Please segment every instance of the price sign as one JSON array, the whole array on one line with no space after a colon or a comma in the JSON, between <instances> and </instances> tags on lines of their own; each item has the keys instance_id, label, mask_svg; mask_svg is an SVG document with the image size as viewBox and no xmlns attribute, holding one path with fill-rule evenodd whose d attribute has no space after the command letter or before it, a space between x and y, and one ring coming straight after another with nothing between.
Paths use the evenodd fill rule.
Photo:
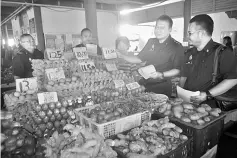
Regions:
<instances>
[{"instance_id":1,"label":"price sign","mask_svg":"<svg viewBox=\"0 0 237 158\"><path fill-rule=\"evenodd\" d=\"M103 55L105 59L112 59L117 58L117 54L115 50L116 49L102 48Z\"/></svg>"},{"instance_id":2,"label":"price sign","mask_svg":"<svg viewBox=\"0 0 237 158\"><path fill-rule=\"evenodd\" d=\"M73 52L75 53L77 59L80 60L84 60L89 58L88 55L89 54L85 51L87 50L86 47L75 47L77 48L73 48Z\"/></svg>"},{"instance_id":3,"label":"price sign","mask_svg":"<svg viewBox=\"0 0 237 158\"><path fill-rule=\"evenodd\" d=\"M119 88L124 87L125 84L123 80L113 80L114 84L115 84L115 88Z\"/></svg>"},{"instance_id":4,"label":"price sign","mask_svg":"<svg viewBox=\"0 0 237 158\"><path fill-rule=\"evenodd\" d=\"M58 102L58 97L56 92L46 92L42 93L39 93L37 94L38 98L39 104L42 104L54 102Z\"/></svg>"},{"instance_id":5,"label":"price sign","mask_svg":"<svg viewBox=\"0 0 237 158\"><path fill-rule=\"evenodd\" d=\"M140 86L137 82L133 82L133 83L126 84L127 89L130 90L136 89L140 87Z\"/></svg>"},{"instance_id":6,"label":"price sign","mask_svg":"<svg viewBox=\"0 0 237 158\"><path fill-rule=\"evenodd\" d=\"M87 55L97 56L97 45L93 44L86 44L86 50L87 48L86 52L89 54Z\"/></svg>"},{"instance_id":7,"label":"price sign","mask_svg":"<svg viewBox=\"0 0 237 158\"><path fill-rule=\"evenodd\" d=\"M85 72L89 70L92 70L96 68L94 62L92 61L83 61L85 62L80 62L79 64L82 71Z\"/></svg>"},{"instance_id":8,"label":"price sign","mask_svg":"<svg viewBox=\"0 0 237 158\"><path fill-rule=\"evenodd\" d=\"M37 92L38 88L37 83L37 78L35 77L31 77L33 78L26 78L20 79L16 79L16 91L20 92L24 92L23 93L29 90L35 92Z\"/></svg>"},{"instance_id":9,"label":"price sign","mask_svg":"<svg viewBox=\"0 0 237 158\"><path fill-rule=\"evenodd\" d=\"M48 49L46 49L46 52L49 60L57 60L62 58L63 54L64 53L60 50Z\"/></svg>"},{"instance_id":10,"label":"price sign","mask_svg":"<svg viewBox=\"0 0 237 158\"><path fill-rule=\"evenodd\" d=\"M47 76L49 80L57 81L63 78L64 80L65 76L64 71L62 68L62 67L58 68L54 68L46 69L45 71Z\"/></svg>"},{"instance_id":11,"label":"price sign","mask_svg":"<svg viewBox=\"0 0 237 158\"><path fill-rule=\"evenodd\" d=\"M111 63L108 63L104 66L106 66L107 71L114 71L118 70L115 64L113 63L109 64Z\"/></svg>"}]
</instances>

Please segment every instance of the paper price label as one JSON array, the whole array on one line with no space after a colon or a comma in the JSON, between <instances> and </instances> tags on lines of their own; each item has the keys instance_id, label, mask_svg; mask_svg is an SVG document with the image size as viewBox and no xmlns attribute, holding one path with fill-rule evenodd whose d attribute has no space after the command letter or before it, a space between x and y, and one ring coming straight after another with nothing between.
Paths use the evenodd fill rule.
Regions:
<instances>
[{"instance_id":1,"label":"paper price label","mask_svg":"<svg viewBox=\"0 0 237 158\"><path fill-rule=\"evenodd\" d=\"M127 89L130 90L136 89L140 87L140 86L137 82L133 82L133 83L126 84Z\"/></svg>"},{"instance_id":2,"label":"paper price label","mask_svg":"<svg viewBox=\"0 0 237 158\"><path fill-rule=\"evenodd\" d=\"M60 50L48 49L46 50L47 54L49 60L57 60L61 58L62 58L63 54L64 53Z\"/></svg>"},{"instance_id":3,"label":"paper price label","mask_svg":"<svg viewBox=\"0 0 237 158\"><path fill-rule=\"evenodd\" d=\"M86 47L75 47L77 48L73 48L73 52L75 53L77 59L80 60L84 60L89 58L88 55L89 54L85 51L87 50Z\"/></svg>"},{"instance_id":4,"label":"paper price label","mask_svg":"<svg viewBox=\"0 0 237 158\"><path fill-rule=\"evenodd\" d=\"M58 68L53 68L47 69L45 70L48 80L57 81L63 78L64 80L65 76L64 71L62 68L62 67Z\"/></svg>"},{"instance_id":5,"label":"paper price label","mask_svg":"<svg viewBox=\"0 0 237 158\"><path fill-rule=\"evenodd\" d=\"M114 71L118 70L115 64L113 63L109 64L111 63L106 63L108 64L105 64L107 71Z\"/></svg>"},{"instance_id":6,"label":"paper price label","mask_svg":"<svg viewBox=\"0 0 237 158\"><path fill-rule=\"evenodd\" d=\"M58 97L56 92L46 92L42 93L39 93L37 94L38 98L39 104L42 104L54 102L58 102Z\"/></svg>"},{"instance_id":7,"label":"paper price label","mask_svg":"<svg viewBox=\"0 0 237 158\"><path fill-rule=\"evenodd\" d=\"M20 92L24 92L23 93L29 90L35 92L39 91L38 90L37 82L37 78L35 77L31 77L33 78L26 78L20 79L16 79L16 91Z\"/></svg>"},{"instance_id":8,"label":"paper price label","mask_svg":"<svg viewBox=\"0 0 237 158\"><path fill-rule=\"evenodd\" d=\"M113 80L114 84L115 84L115 88L119 88L124 87L125 84L123 80Z\"/></svg>"},{"instance_id":9,"label":"paper price label","mask_svg":"<svg viewBox=\"0 0 237 158\"><path fill-rule=\"evenodd\" d=\"M105 59L112 59L117 58L117 54L115 50L116 49L102 48L103 55Z\"/></svg>"},{"instance_id":10,"label":"paper price label","mask_svg":"<svg viewBox=\"0 0 237 158\"><path fill-rule=\"evenodd\" d=\"M80 62L79 64L82 71L85 72L89 70L92 70L96 68L94 62L92 61L83 61L85 62Z\"/></svg>"}]
</instances>

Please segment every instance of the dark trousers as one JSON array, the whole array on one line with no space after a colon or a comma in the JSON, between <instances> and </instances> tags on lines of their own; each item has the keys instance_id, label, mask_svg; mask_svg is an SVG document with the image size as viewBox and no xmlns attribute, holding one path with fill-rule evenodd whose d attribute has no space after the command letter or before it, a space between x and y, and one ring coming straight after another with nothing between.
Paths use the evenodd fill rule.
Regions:
<instances>
[{"instance_id":1,"label":"dark trousers","mask_svg":"<svg viewBox=\"0 0 237 158\"><path fill-rule=\"evenodd\" d=\"M171 96L172 90L172 84L170 80L166 80L162 82L153 83L149 83L145 84L146 92L153 92L159 94L164 94L168 96L169 97Z\"/></svg>"}]
</instances>

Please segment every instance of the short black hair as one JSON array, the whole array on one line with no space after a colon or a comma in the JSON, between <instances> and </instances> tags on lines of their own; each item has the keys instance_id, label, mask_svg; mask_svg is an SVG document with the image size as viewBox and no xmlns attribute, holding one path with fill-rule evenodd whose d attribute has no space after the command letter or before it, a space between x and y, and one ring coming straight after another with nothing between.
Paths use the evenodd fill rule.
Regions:
<instances>
[{"instance_id":1,"label":"short black hair","mask_svg":"<svg viewBox=\"0 0 237 158\"><path fill-rule=\"evenodd\" d=\"M120 42L122 42L130 46L130 42L128 38L125 36L121 36L117 38L115 42L116 46L116 50L117 49Z\"/></svg>"},{"instance_id":2,"label":"short black hair","mask_svg":"<svg viewBox=\"0 0 237 158\"><path fill-rule=\"evenodd\" d=\"M30 38L35 39L29 34L22 34L20 37L20 42L23 38L28 37L32 37Z\"/></svg>"},{"instance_id":3,"label":"short black hair","mask_svg":"<svg viewBox=\"0 0 237 158\"><path fill-rule=\"evenodd\" d=\"M89 28L84 28L83 30L82 28L81 35L86 31L92 32L91 31Z\"/></svg>"},{"instance_id":4,"label":"short black hair","mask_svg":"<svg viewBox=\"0 0 237 158\"><path fill-rule=\"evenodd\" d=\"M222 39L227 41L226 46L232 46L232 41L230 37L228 36L226 36Z\"/></svg>"},{"instance_id":5,"label":"short black hair","mask_svg":"<svg viewBox=\"0 0 237 158\"><path fill-rule=\"evenodd\" d=\"M199 14L201 15L197 15L192 18L189 23L194 23L194 22L198 25L202 27L202 29L204 29L210 37L211 36L212 36L214 25L214 23L212 19L209 15L205 14Z\"/></svg>"},{"instance_id":6,"label":"short black hair","mask_svg":"<svg viewBox=\"0 0 237 158\"><path fill-rule=\"evenodd\" d=\"M167 15L161 15L156 21L156 22L159 21L167 21L169 23L169 27L172 28L173 24L173 20L171 19L172 18Z\"/></svg>"}]
</instances>

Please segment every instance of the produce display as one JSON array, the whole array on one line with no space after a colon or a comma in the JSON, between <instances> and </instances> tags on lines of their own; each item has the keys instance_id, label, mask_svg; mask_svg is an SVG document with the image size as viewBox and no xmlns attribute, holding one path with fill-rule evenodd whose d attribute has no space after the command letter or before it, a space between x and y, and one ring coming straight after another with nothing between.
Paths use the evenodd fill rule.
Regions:
<instances>
[{"instance_id":1,"label":"produce display","mask_svg":"<svg viewBox=\"0 0 237 158\"><path fill-rule=\"evenodd\" d=\"M131 130L128 133L124 134L119 134L115 137L117 138L109 139L105 140L106 144L107 144L117 150L118 150L128 157L133 156L151 156L164 155L172 150L176 149L179 145L188 140L188 137L182 134L182 129L178 127L174 124L169 122L169 121L168 117L167 117L157 120L153 120L148 122L144 122L141 127L138 127Z\"/></svg>"},{"instance_id":2,"label":"produce display","mask_svg":"<svg viewBox=\"0 0 237 158\"><path fill-rule=\"evenodd\" d=\"M6 69L2 69L1 72L1 84L7 84L15 82L14 81L14 76L11 68L4 68Z\"/></svg>"},{"instance_id":3,"label":"produce display","mask_svg":"<svg viewBox=\"0 0 237 158\"><path fill-rule=\"evenodd\" d=\"M156 112L160 113L166 116L170 116L182 121L186 123L188 123L196 125L204 125L214 119L220 115L221 111L219 108L212 108L208 105L206 104L202 104L198 107L196 107L192 104L188 103L181 103L178 99L177 101L169 103L164 104L157 108Z\"/></svg>"},{"instance_id":4,"label":"produce display","mask_svg":"<svg viewBox=\"0 0 237 158\"><path fill-rule=\"evenodd\" d=\"M52 136L48 139L47 139L45 144L42 145L46 147L45 153L45 157L48 158L101 158L115 158L117 157L117 153L110 147L106 144L101 136L97 134L93 133L88 129L77 126L71 125L72 124L67 124L64 128L65 132L61 134L57 133L59 132L54 132Z\"/></svg>"},{"instance_id":5,"label":"produce display","mask_svg":"<svg viewBox=\"0 0 237 158\"><path fill-rule=\"evenodd\" d=\"M23 128L21 127L19 123L7 122L3 122L2 127L1 142L1 151L2 157L11 158L13 154L14 155L29 156L29 157L35 154L36 150L36 146L37 142L36 138L30 133Z\"/></svg>"}]
</instances>

